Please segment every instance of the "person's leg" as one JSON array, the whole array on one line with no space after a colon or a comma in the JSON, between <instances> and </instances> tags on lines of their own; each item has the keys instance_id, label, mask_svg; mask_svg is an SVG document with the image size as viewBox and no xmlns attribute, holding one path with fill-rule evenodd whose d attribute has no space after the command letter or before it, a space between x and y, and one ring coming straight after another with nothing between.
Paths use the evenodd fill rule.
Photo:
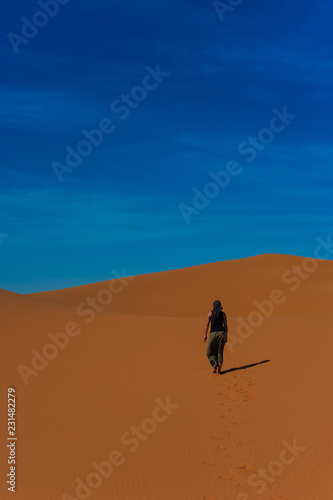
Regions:
<instances>
[{"instance_id":1,"label":"person's leg","mask_svg":"<svg viewBox=\"0 0 333 500\"><path fill-rule=\"evenodd\" d=\"M218 341L218 367L219 373L220 373L223 363L223 353L225 345L225 336L224 332L219 332Z\"/></svg>"},{"instance_id":2,"label":"person's leg","mask_svg":"<svg viewBox=\"0 0 333 500\"><path fill-rule=\"evenodd\" d=\"M206 352L209 361L213 368L216 369L218 364L217 355L218 344L216 336L216 332L211 332L209 336L207 348L207 354Z\"/></svg>"}]
</instances>

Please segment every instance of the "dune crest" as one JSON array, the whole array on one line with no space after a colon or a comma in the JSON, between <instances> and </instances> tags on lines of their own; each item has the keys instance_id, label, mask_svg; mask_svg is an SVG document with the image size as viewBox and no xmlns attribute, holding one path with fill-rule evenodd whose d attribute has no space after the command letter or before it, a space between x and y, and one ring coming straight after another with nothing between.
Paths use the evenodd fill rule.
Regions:
<instances>
[{"instance_id":1,"label":"dune crest","mask_svg":"<svg viewBox=\"0 0 333 500\"><path fill-rule=\"evenodd\" d=\"M95 298L102 290L114 285L116 289L127 288L120 293L113 293L112 301L104 309L116 313L126 313L155 316L181 316L185 317L202 316L211 305L210 302L216 297L220 297L226 310L232 315L248 315L253 309L253 300L259 301L269 298L273 290L279 289L291 298L280 306L276 314L285 314L327 312L331 312L331 301L333 270L332 261L310 259L296 256L273 254L267 254L248 258L225 261L168 271L130 277L122 283L121 279L101 282L66 289L27 295L38 300L54 301L74 306L90 297ZM316 301L318 283L320 283L321 302Z\"/></svg>"}]
</instances>

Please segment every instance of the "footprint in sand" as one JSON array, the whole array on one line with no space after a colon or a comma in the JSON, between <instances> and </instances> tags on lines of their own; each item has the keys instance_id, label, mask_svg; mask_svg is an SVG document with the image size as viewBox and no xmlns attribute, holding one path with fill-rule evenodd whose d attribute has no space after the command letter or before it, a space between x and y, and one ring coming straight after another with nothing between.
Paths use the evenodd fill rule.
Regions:
<instances>
[{"instance_id":1,"label":"footprint in sand","mask_svg":"<svg viewBox=\"0 0 333 500\"><path fill-rule=\"evenodd\" d=\"M242 400L246 402L247 401L252 401L256 399L253 395L249 395L247 396Z\"/></svg>"},{"instance_id":2,"label":"footprint in sand","mask_svg":"<svg viewBox=\"0 0 333 500\"><path fill-rule=\"evenodd\" d=\"M204 466L215 466L216 464L215 462L209 461L208 460L201 462L201 464L199 465Z\"/></svg>"},{"instance_id":3,"label":"footprint in sand","mask_svg":"<svg viewBox=\"0 0 333 500\"><path fill-rule=\"evenodd\" d=\"M211 451L222 451L228 448L221 446L217 446Z\"/></svg>"},{"instance_id":4,"label":"footprint in sand","mask_svg":"<svg viewBox=\"0 0 333 500\"><path fill-rule=\"evenodd\" d=\"M247 471L255 470L255 467L251 465L244 465L237 468L227 470L229 474L234 475L242 474Z\"/></svg>"},{"instance_id":5,"label":"footprint in sand","mask_svg":"<svg viewBox=\"0 0 333 500\"><path fill-rule=\"evenodd\" d=\"M231 478L227 476L219 475L217 478L218 480L223 481L232 481L232 478ZM229 498L231 497L226 497Z\"/></svg>"}]
</instances>

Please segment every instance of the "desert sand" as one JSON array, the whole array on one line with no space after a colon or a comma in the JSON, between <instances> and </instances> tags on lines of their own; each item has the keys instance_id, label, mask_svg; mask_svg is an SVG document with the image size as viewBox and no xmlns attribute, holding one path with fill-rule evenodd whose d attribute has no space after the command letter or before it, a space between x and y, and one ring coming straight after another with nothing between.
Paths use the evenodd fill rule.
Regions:
<instances>
[{"instance_id":1,"label":"desert sand","mask_svg":"<svg viewBox=\"0 0 333 500\"><path fill-rule=\"evenodd\" d=\"M295 256L270 254L126 278L44 293L23 295L1 290L1 470L0 499L13 498L5 483L8 466L6 395L8 387L14 387L16 396L16 500L67 500L72 499L112 500L328 500L333 498L332 473L333 457L332 404L332 297L333 261L307 259ZM226 347L222 375L214 375L205 354L206 345L203 341L206 316L214 299L220 299L228 316L229 341Z\"/></svg>"}]
</instances>

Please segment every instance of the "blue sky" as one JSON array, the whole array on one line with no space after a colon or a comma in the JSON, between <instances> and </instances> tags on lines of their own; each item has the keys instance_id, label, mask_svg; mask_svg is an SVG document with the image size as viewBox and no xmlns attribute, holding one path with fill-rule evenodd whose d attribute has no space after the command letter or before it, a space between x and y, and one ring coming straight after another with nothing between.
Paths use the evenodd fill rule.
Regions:
<instances>
[{"instance_id":1,"label":"blue sky","mask_svg":"<svg viewBox=\"0 0 333 500\"><path fill-rule=\"evenodd\" d=\"M285 253L312 257L317 237L329 235L332 225L332 107L331 2L244 0L221 20L211 2L195 0L124 2L116 0L71 0L59 7L56 16L36 15L44 2L2 0L0 49L2 64L0 125L1 129L0 242L0 287L22 293L60 288L108 279L114 269L133 275L267 253ZM65 164L66 147L76 148L84 138L81 131L94 129L106 118L112 121L114 128L73 171L64 173L60 183L52 166L53 162ZM194 188L202 192L210 179L209 172L225 170L231 160L237 161L242 170L207 205L185 221L178 206L193 207ZM286 107L289 114L297 115L249 162L238 150L240 144L269 126L274 108L281 111ZM134 87L142 85L148 66L154 70L158 66L167 76L139 102L124 120L110 105L124 94L144 95ZM23 42L7 33L24 36L25 18L44 25Z\"/></svg>"}]
</instances>

